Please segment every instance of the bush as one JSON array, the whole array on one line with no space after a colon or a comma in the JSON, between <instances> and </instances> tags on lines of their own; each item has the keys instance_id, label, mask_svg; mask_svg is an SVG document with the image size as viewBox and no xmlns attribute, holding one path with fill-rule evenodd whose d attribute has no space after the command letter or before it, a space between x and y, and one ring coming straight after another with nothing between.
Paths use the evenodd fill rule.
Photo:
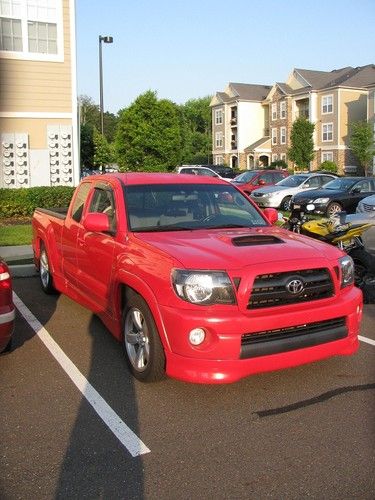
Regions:
<instances>
[{"instance_id":1,"label":"bush","mask_svg":"<svg viewBox=\"0 0 375 500\"><path fill-rule=\"evenodd\" d=\"M319 170L323 170L328 172L337 173L338 168L336 164L334 162L326 160L327 161L322 162L319 168Z\"/></svg>"},{"instance_id":2,"label":"bush","mask_svg":"<svg viewBox=\"0 0 375 500\"><path fill-rule=\"evenodd\" d=\"M287 169L287 163L283 160L275 160L277 161L273 161L268 168L272 169L273 168L278 168Z\"/></svg>"},{"instance_id":3,"label":"bush","mask_svg":"<svg viewBox=\"0 0 375 500\"><path fill-rule=\"evenodd\" d=\"M60 208L68 206L72 197L75 188L66 186L58 186L54 187L42 187L11 189L0 189L0 218L19 217L31 216L36 207L47 208Z\"/></svg>"}]
</instances>

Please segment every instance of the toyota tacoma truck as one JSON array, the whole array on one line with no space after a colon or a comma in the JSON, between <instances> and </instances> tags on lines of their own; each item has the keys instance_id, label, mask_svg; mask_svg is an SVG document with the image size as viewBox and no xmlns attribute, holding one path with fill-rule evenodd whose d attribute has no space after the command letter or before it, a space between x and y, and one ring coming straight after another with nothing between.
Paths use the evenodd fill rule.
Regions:
<instances>
[{"instance_id":1,"label":"toyota tacoma truck","mask_svg":"<svg viewBox=\"0 0 375 500\"><path fill-rule=\"evenodd\" d=\"M199 176L153 173L127 173L85 177L77 188L67 211L36 210L33 217L33 251L42 289L47 293L62 292L99 316L109 330L122 343L128 368L136 378L145 382L160 380L166 376L197 383L229 383L255 373L292 367L337 355L350 355L356 351L362 308L362 293L353 285L353 263L351 258L335 247L275 226L277 213L273 208L261 212L246 195L228 182Z\"/></svg>"}]
</instances>

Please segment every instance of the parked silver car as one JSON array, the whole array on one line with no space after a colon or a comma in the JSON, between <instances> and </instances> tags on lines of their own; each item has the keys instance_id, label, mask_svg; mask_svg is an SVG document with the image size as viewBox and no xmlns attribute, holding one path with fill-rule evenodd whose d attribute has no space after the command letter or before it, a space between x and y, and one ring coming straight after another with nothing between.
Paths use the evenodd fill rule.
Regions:
<instances>
[{"instance_id":1,"label":"parked silver car","mask_svg":"<svg viewBox=\"0 0 375 500\"><path fill-rule=\"evenodd\" d=\"M335 175L318 173L307 173L305 174L297 174L289 176L272 186L267 186L254 190L251 194L251 198L259 207L264 208L268 207L279 208L282 210L289 210L292 196L302 191L320 188L337 177Z\"/></svg>"}]
</instances>

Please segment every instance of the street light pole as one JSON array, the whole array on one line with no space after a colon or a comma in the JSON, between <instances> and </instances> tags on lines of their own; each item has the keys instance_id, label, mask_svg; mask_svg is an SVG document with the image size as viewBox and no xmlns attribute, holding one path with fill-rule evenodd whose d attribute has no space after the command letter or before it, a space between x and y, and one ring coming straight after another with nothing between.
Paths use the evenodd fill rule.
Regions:
<instances>
[{"instance_id":1,"label":"street light pole","mask_svg":"<svg viewBox=\"0 0 375 500\"><path fill-rule=\"evenodd\" d=\"M104 132L104 109L103 88L103 77L102 54L102 42L107 43L113 43L113 37L109 36L105 36L99 35L99 70L100 92L100 111L101 129L101 133L103 136Z\"/></svg>"}]
</instances>

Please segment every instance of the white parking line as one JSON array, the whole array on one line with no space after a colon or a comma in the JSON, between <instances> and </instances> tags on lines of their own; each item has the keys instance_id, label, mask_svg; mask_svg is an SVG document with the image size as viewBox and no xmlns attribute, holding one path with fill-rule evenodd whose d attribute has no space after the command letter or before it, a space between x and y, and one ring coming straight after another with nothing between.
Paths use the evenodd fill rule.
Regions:
<instances>
[{"instance_id":1,"label":"white parking line","mask_svg":"<svg viewBox=\"0 0 375 500\"><path fill-rule=\"evenodd\" d=\"M135 457L150 452L150 450L126 424L122 420L107 403L67 356L53 339L48 332L16 294L13 291L13 299L16 307L50 352L73 382L95 411L107 426L119 440L123 446L125 446L132 456Z\"/></svg>"},{"instance_id":2,"label":"white parking line","mask_svg":"<svg viewBox=\"0 0 375 500\"><path fill-rule=\"evenodd\" d=\"M359 335L358 337L360 341L367 343L371 345L375 346L375 341L366 337L362 336Z\"/></svg>"}]
</instances>

